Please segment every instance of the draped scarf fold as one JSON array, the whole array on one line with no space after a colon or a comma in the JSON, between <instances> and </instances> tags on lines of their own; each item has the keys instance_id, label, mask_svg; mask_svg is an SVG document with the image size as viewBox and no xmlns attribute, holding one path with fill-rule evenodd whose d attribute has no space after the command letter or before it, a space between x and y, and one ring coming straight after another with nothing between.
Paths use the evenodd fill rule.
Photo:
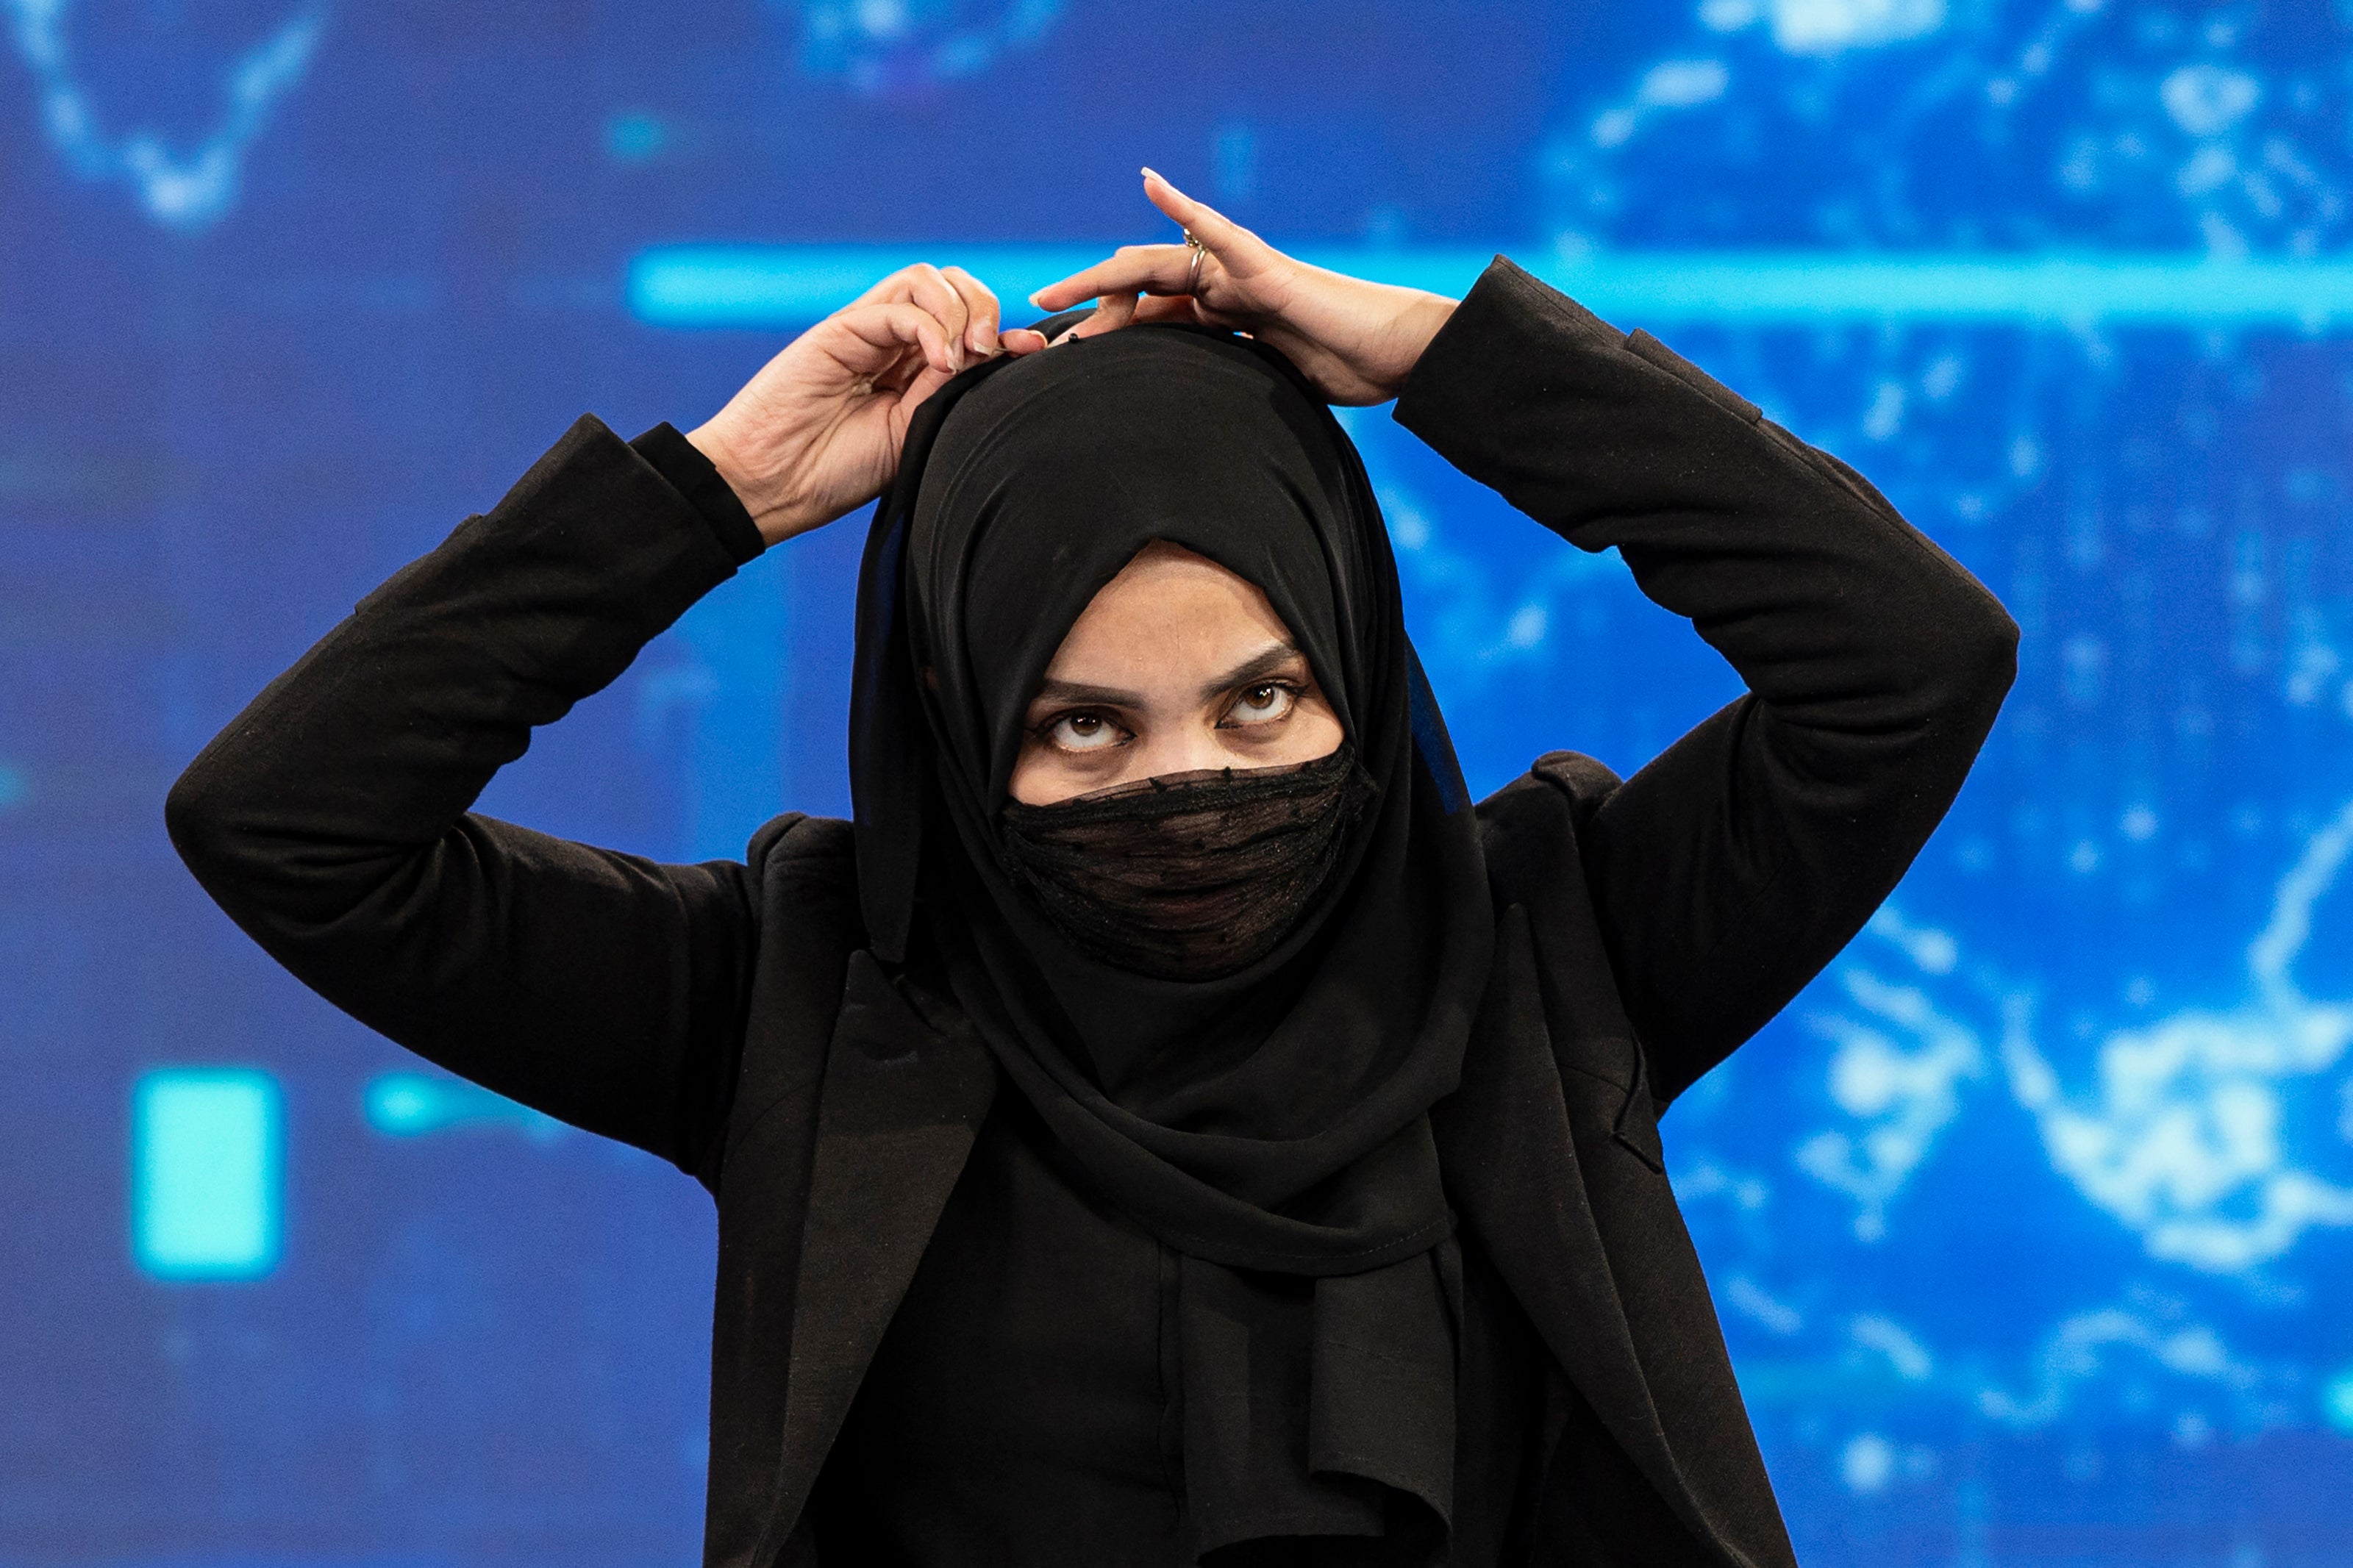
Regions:
<instances>
[{"instance_id":1,"label":"draped scarf fold","mask_svg":"<svg viewBox=\"0 0 2353 1568\"><path fill-rule=\"evenodd\" d=\"M1458 1263L1428 1110L1454 1089L1493 948L1493 914L1467 790L1403 625L1394 556L1360 459L1331 414L1282 356L1249 339L1192 327L1151 324L975 367L930 398L913 419L897 481L876 511L860 581L851 761L861 901L878 957L938 968L1010 1082L1100 1192L1178 1255L1185 1515L1191 1552L1284 1536L1394 1536L1405 1561L1442 1552L1451 1501ZM1375 791L1295 926L1256 962L1211 980L1163 979L1112 966L1072 941L1008 870L1002 816L1027 706L1063 637L1094 595L1147 543L1166 540L1220 563L1261 589L1307 658Z\"/></svg>"}]
</instances>

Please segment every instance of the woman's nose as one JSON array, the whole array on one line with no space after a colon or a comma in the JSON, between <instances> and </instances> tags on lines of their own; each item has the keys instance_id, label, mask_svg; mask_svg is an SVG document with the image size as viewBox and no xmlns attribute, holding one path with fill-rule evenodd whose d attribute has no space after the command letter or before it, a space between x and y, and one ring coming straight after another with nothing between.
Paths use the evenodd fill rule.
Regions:
<instances>
[{"instance_id":1,"label":"woman's nose","mask_svg":"<svg viewBox=\"0 0 2353 1568\"><path fill-rule=\"evenodd\" d=\"M1219 740L1219 732L1213 724L1203 722L1164 729L1147 737L1138 760L1138 777L1151 777L1227 767L1234 761Z\"/></svg>"}]
</instances>

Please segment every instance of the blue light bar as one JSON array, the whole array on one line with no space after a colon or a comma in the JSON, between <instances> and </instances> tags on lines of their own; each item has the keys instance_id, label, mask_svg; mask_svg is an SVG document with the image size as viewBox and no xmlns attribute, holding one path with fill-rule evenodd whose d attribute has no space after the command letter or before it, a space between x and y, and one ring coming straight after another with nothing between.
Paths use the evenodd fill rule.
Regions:
<instances>
[{"instance_id":1,"label":"blue light bar","mask_svg":"<svg viewBox=\"0 0 2353 1568\"><path fill-rule=\"evenodd\" d=\"M2167 253L2018 254L1740 251L1520 253L1521 264L1605 316L1634 321L1801 324L1827 321L1888 321L2073 327L2104 323L2262 324L2316 332L2353 322L2353 259L2223 259ZM960 243L670 247L643 251L628 269L628 307L642 321L667 327L787 328L806 324L850 301L880 278L920 260L962 265L997 291L1016 321L1029 293L1103 258L1108 247ZM1468 289L1494 253L1487 248L1303 247L1301 258L1345 273L1456 295Z\"/></svg>"},{"instance_id":2,"label":"blue light bar","mask_svg":"<svg viewBox=\"0 0 2353 1568\"><path fill-rule=\"evenodd\" d=\"M370 1081L364 1091L364 1113L369 1126L379 1134L400 1139L460 1129L503 1128L519 1131L538 1142L560 1136L566 1131L564 1124L483 1088L459 1079L414 1072L395 1071L383 1074Z\"/></svg>"},{"instance_id":3,"label":"blue light bar","mask_svg":"<svg viewBox=\"0 0 2353 1568\"><path fill-rule=\"evenodd\" d=\"M896 246L820 245L660 247L644 252L630 264L627 285L629 308L639 319L662 325L754 327L806 324L849 303L884 276L922 260L961 266L990 285L1012 310L1033 291L1099 260L1108 249L1079 245L918 245Z\"/></svg>"},{"instance_id":4,"label":"blue light bar","mask_svg":"<svg viewBox=\"0 0 2353 1568\"><path fill-rule=\"evenodd\" d=\"M274 1079L257 1070L168 1068L150 1071L138 1081L133 1096L132 1234L134 1258L149 1276L165 1280L252 1279L269 1273L279 1258L281 1234L282 1146L280 1095Z\"/></svg>"}]
</instances>

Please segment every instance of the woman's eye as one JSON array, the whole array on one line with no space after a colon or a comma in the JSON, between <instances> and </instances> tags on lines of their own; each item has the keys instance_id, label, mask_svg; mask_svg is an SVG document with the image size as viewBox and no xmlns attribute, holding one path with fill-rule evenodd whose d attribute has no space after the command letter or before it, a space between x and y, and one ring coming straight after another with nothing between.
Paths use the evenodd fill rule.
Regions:
<instances>
[{"instance_id":1,"label":"woman's eye","mask_svg":"<svg viewBox=\"0 0 2353 1568\"><path fill-rule=\"evenodd\" d=\"M1053 720L1046 728L1046 737L1050 742L1066 751L1083 752L1106 748L1119 743L1123 731L1103 715L1092 713L1070 713Z\"/></svg>"},{"instance_id":2,"label":"woman's eye","mask_svg":"<svg viewBox=\"0 0 2353 1568\"><path fill-rule=\"evenodd\" d=\"M1291 687L1278 683L1265 683L1242 689L1229 714L1229 723L1250 724L1271 722L1287 717L1296 700L1296 693Z\"/></svg>"}]
</instances>

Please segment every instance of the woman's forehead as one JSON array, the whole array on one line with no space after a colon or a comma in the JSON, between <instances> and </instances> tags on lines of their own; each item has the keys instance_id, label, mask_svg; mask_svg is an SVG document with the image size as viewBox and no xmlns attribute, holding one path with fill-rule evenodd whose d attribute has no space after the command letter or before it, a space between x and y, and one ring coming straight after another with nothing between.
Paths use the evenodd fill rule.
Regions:
<instances>
[{"instance_id":1,"label":"woman's forehead","mask_svg":"<svg viewBox=\"0 0 2353 1568\"><path fill-rule=\"evenodd\" d=\"M1050 681L1097 684L1192 680L1261 660L1268 651L1293 648L1295 637L1261 588L1222 564L1180 545L1159 540L1145 547L1092 598L1062 639L1045 673Z\"/></svg>"}]
</instances>

